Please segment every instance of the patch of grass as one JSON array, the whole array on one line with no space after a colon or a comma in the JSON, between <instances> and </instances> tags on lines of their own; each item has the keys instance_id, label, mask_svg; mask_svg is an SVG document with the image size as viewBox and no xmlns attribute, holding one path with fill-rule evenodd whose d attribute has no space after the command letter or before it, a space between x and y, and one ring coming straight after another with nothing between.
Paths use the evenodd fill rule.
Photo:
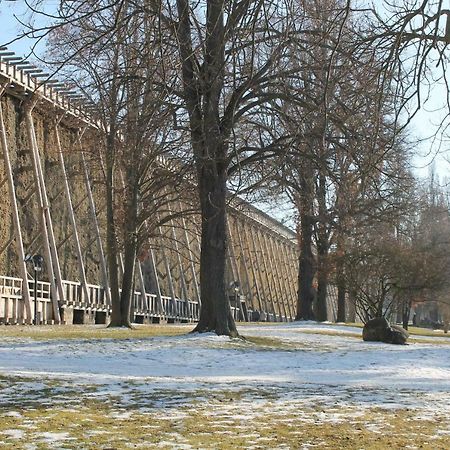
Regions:
<instances>
[{"instance_id":1,"label":"patch of grass","mask_svg":"<svg viewBox=\"0 0 450 450\"><path fill-rule=\"evenodd\" d=\"M284 341L280 339L271 337L249 336L243 336L244 342L248 342L255 345L258 349L265 350L287 350L285 351L301 350L307 348L307 346L297 342Z\"/></svg>"},{"instance_id":2,"label":"patch of grass","mask_svg":"<svg viewBox=\"0 0 450 450\"><path fill-rule=\"evenodd\" d=\"M77 409L67 409L54 407L16 410L16 416L0 413L0 437L2 449L25 449L27 444L34 443L38 449L93 449L160 448L166 449L188 446L207 449L256 448L300 448L304 443L323 449L349 449L362 448L371 450L398 449L407 447L438 450L448 448L449 436L446 432L450 425L448 418L444 415L420 420L412 410L387 410L376 408L360 410L356 407L307 407L300 405L285 411L276 401L266 401L257 407L248 399L243 403L241 394L220 392L175 410L162 408L145 412L115 408L104 402L90 402ZM45 433L66 433L53 443L45 439ZM17 430L22 438L12 437L11 430Z\"/></svg>"},{"instance_id":3,"label":"patch of grass","mask_svg":"<svg viewBox=\"0 0 450 450\"><path fill-rule=\"evenodd\" d=\"M191 331L193 325L138 325L134 329L122 328L110 328L100 325L45 325L37 327L29 326L16 326L0 327L0 338L29 338L37 340L64 339L139 339L158 336L174 336L186 334Z\"/></svg>"},{"instance_id":4,"label":"patch of grass","mask_svg":"<svg viewBox=\"0 0 450 450\"><path fill-rule=\"evenodd\" d=\"M427 328L417 327L411 326L413 327L408 327L408 332L410 335L414 335L432 337L445 337L450 338L450 333L445 334L442 330L434 330ZM339 325L352 327L363 328L365 324L359 323L346 323L340 324ZM324 325L336 325L334 324L321 324Z\"/></svg>"},{"instance_id":5,"label":"patch of grass","mask_svg":"<svg viewBox=\"0 0 450 450\"><path fill-rule=\"evenodd\" d=\"M450 334L449 333L445 334L442 330L434 330L426 328L416 327L408 327L408 332L413 335L423 336L434 337L443 337L450 338Z\"/></svg>"},{"instance_id":6,"label":"patch of grass","mask_svg":"<svg viewBox=\"0 0 450 450\"><path fill-rule=\"evenodd\" d=\"M433 330L425 328L415 327L409 327L407 331L412 336L435 337L442 337L449 338L449 342L445 342L445 340L440 340L438 344L450 344L450 334L445 334L440 330ZM300 333L309 334L317 334L335 336L341 336L357 338L361 338L363 334L355 333L341 333L337 331L331 330L317 330L300 329L296 330ZM341 326L354 327L362 329L364 325L360 323L340 323L337 325ZM421 343L427 343L429 344L434 342L427 340L423 340L419 339L414 339L413 343L414 342ZM324 325L333 326L337 324L325 323L317 322L318 325Z\"/></svg>"},{"instance_id":7,"label":"patch of grass","mask_svg":"<svg viewBox=\"0 0 450 450\"><path fill-rule=\"evenodd\" d=\"M298 332L304 334L313 334L329 336L339 336L346 337L362 339L362 334L360 333L343 333L338 331L332 330L324 330L326 329L320 330L299 329Z\"/></svg>"}]
</instances>

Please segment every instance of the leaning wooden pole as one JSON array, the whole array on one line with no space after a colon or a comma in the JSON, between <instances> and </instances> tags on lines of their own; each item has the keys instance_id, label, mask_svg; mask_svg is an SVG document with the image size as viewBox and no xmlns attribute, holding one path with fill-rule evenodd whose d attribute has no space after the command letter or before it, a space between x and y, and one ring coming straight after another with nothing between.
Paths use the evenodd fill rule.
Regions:
<instances>
[{"instance_id":1,"label":"leaning wooden pole","mask_svg":"<svg viewBox=\"0 0 450 450\"><path fill-rule=\"evenodd\" d=\"M59 156L59 161L62 174L65 194L69 216L73 231L72 235L77 256L80 280L83 295L86 302L89 302L89 294L87 284L86 274L83 256L80 242L78 232L69 183L65 165L64 157L61 144L59 130L59 123L62 117L55 123L55 134L57 149Z\"/></svg>"},{"instance_id":2,"label":"leaning wooden pole","mask_svg":"<svg viewBox=\"0 0 450 450\"><path fill-rule=\"evenodd\" d=\"M194 256L189 239L186 221L183 214L181 214L181 219L184 237L184 239L189 256L189 262L190 270L192 275L193 285L195 293L195 297L198 303L199 307L201 306L201 301L200 290L197 275L195 268L194 260ZM179 200L178 204L180 212L182 210L182 205Z\"/></svg>"},{"instance_id":3,"label":"leaning wooden pole","mask_svg":"<svg viewBox=\"0 0 450 450\"><path fill-rule=\"evenodd\" d=\"M230 222L229 224L229 219L227 216L226 223L226 228L229 240L228 251L228 256L231 269L233 276L233 282L237 281L239 284L239 292L242 288L242 282L241 278L237 264L236 256L234 250L234 243L231 231ZM240 315L243 321L246 321L246 316L242 307L241 301L239 297L236 305L239 309Z\"/></svg>"},{"instance_id":4,"label":"leaning wooden pole","mask_svg":"<svg viewBox=\"0 0 450 450\"><path fill-rule=\"evenodd\" d=\"M256 241L258 248L261 253L260 265L262 260L265 281L264 286L265 284L267 290L264 292L268 292L268 296L274 316L275 321L277 321L277 315L281 322L281 316L277 298L272 283L272 277L270 277L271 274L268 267L267 260L268 257L265 253L264 248L261 241L260 236L259 230L257 226L252 229L254 229L254 233L252 233L252 240L256 235Z\"/></svg>"},{"instance_id":5,"label":"leaning wooden pole","mask_svg":"<svg viewBox=\"0 0 450 450\"><path fill-rule=\"evenodd\" d=\"M181 287L182 297L183 295L184 299L187 315L192 318L192 313L190 310L189 295L182 261L181 256L178 240L175 229L176 224L171 217L170 221L170 225L173 243L174 243L178 266L180 275ZM169 214L172 215L172 210L169 203L167 204L168 208Z\"/></svg>"},{"instance_id":6,"label":"leaning wooden pole","mask_svg":"<svg viewBox=\"0 0 450 450\"><path fill-rule=\"evenodd\" d=\"M154 251L151 247L150 249L150 261L152 274L154 278L155 284L158 309L159 310L155 312L159 312L162 315L167 315L167 311L165 310L164 305L162 301L162 296L160 283L159 278Z\"/></svg>"},{"instance_id":7,"label":"leaning wooden pole","mask_svg":"<svg viewBox=\"0 0 450 450\"><path fill-rule=\"evenodd\" d=\"M25 107L25 117L27 133L32 155L33 169L36 187L36 192L41 212L40 216L42 233L44 240L44 256L47 266L47 270L50 276L51 294L52 299L53 315L55 323L60 323L59 301L64 302L64 292L58 257L50 213L50 208L46 191L45 184L39 152L32 113L37 101L33 100Z\"/></svg>"},{"instance_id":8,"label":"leaning wooden pole","mask_svg":"<svg viewBox=\"0 0 450 450\"><path fill-rule=\"evenodd\" d=\"M24 302L26 315L25 322L29 324L32 322L32 317L29 286L25 260L25 254L18 210L18 206L11 163L9 156L9 151L7 137L3 115L3 109L1 103L1 98L5 91L5 85L0 87L0 133L3 152L3 156L10 197L14 230L15 234L16 249L19 260L18 262L19 272L22 279L22 298Z\"/></svg>"},{"instance_id":9,"label":"leaning wooden pole","mask_svg":"<svg viewBox=\"0 0 450 450\"><path fill-rule=\"evenodd\" d=\"M99 253L100 265L107 306L111 306L112 303L110 290L105 255L101 238L99 224L98 226L97 214L90 181L89 173L81 142L81 133L79 133L77 138L81 156L82 167L84 176L85 185L88 197L90 212L95 234L95 239L97 243Z\"/></svg>"}]
</instances>

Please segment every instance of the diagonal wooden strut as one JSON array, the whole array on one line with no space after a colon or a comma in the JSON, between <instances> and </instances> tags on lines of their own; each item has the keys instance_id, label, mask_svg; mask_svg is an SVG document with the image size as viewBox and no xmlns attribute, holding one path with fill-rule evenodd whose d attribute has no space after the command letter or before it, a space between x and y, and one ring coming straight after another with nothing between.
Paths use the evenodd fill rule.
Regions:
<instances>
[{"instance_id":1,"label":"diagonal wooden strut","mask_svg":"<svg viewBox=\"0 0 450 450\"><path fill-rule=\"evenodd\" d=\"M63 177L63 183L67 207L72 228L72 233L70 233L69 237L73 237L77 258L80 280L82 291L85 301L89 301L89 293L87 287L87 283L86 274L83 256L74 212L69 184L66 169L60 138L59 129L59 120L55 124L55 134L57 149L59 156L60 167Z\"/></svg>"},{"instance_id":2,"label":"diagonal wooden strut","mask_svg":"<svg viewBox=\"0 0 450 450\"><path fill-rule=\"evenodd\" d=\"M40 210L40 220L44 244L44 255L50 280L53 314L55 323L60 323L59 301L64 302L65 297L56 245L50 211L50 207L47 195L37 141L32 112L36 104L36 100L30 99L25 109L25 119L28 138L31 148L33 166L33 170L35 181L37 198Z\"/></svg>"},{"instance_id":3,"label":"diagonal wooden strut","mask_svg":"<svg viewBox=\"0 0 450 450\"><path fill-rule=\"evenodd\" d=\"M24 248L18 209L17 199L15 191L14 179L10 160L7 137L3 115L3 109L1 103L1 97L3 96L5 89L5 85L0 86L0 133L5 169L8 185L8 189L11 202L12 214L15 235L16 249L19 260L18 262L19 272L22 279L22 297L24 301L26 316L25 321L31 324L32 318L29 287L28 284L28 276L26 268Z\"/></svg>"}]
</instances>

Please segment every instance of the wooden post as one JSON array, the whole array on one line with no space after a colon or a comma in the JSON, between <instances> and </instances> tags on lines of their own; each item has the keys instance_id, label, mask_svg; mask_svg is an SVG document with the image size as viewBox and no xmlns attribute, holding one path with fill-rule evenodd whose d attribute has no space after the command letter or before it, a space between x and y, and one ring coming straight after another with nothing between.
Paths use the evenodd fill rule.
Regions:
<instances>
[{"instance_id":1,"label":"wooden post","mask_svg":"<svg viewBox=\"0 0 450 450\"><path fill-rule=\"evenodd\" d=\"M151 247L150 252L150 262L153 275L155 279L156 287L156 292L159 311L163 315L168 313L165 310L164 305L162 301L162 297L159 279L155 256L154 251Z\"/></svg>"},{"instance_id":2,"label":"wooden post","mask_svg":"<svg viewBox=\"0 0 450 450\"><path fill-rule=\"evenodd\" d=\"M297 288L297 278L296 273L293 274L291 268L289 264L290 259L286 244L284 242L280 244L284 258L285 264L284 262L287 279L287 284L290 289L291 293L291 297L293 300L293 305L291 304L292 309L295 311L296 300L297 298L296 294ZM295 313L294 316L295 318Z\"/></svg>"},{"instance_id":3,"label":"wooden post","mask_svg":"<svg viewBox=\"0 0 450 450\"><path fill-rule=\"evenodd\" d=\"M242 242L241 233L238 232L236 233L238 242L237 242L239 249L239 262L242 266L244 270L245 277L247 289L247 298L251 303L253 311L256 304L255 299L260 305L261 303L259 297L259 292L257 288L254 295L250 280L247 264L247 259L245 256L245 250ZM235 224L239 222L239 218L235 218ZM230 238L233 240L233 237ZM231 225L230 230L231 232Z\"/></svg>"},{"instance_id":4,"label":"wooden post","mask_svg":"<svg viewBox=\"0 0 450 450\"><path fill-rule=\"evenodd\" d=\"M178 240L176 235L175 226L173 219L171 217L170 222L170 226L172 234L172 238L175 246L175 250L180 274L182 294L184 298L187 314L188 317L192 316L190 309L189 299L189 295L185 278L184 273L179 246L178 244ZM172 215L172 211L169 203L167 204L169 215Z\"/></svg>"},{"instance_id":5,"label":"wooden post","mask_svg":"<svg viewBox=\"0 0 450 450\"><path fill-rule=\"evenodd\" d=\"M271 269L274 274L274 279L275 283L278 288L279 296L279 300L281 303L286 321L290 320L290 313L286 308L286 303L287 293L284 286L283 286L281 273L280 272L279 264L277 260L277 256L276 251L273 246L273 239L271 235L265 235L265 245L270 258Z\"/></svg>"},{"instance_id":6,"label":"wooden post","mask_svg":"<svg viewBox=\"0 0 450 450\"><path fill-rule=\"evenodd\" d=\"M241 289L242 283L238 267L237 267L232 236L231 229L228 216L227 217L226 226L229 239L228 250L228 255L233 275L234 280L239 281L239 290ZM238 306L240 314L244 321L247 320L248 322L248 314L247 319L242 308L241 302L239 296Z\"/></svg>"},{"instance_id":7,"label":"wooden post","mask_svg":"<svg viewBox=\"0 0 450 450\"><path fill-rule=\"evenodd\" d=\"M264 270L265 278L265 284L269 293L269 297L275 321L277 321L277 310L276 306L278 306L278 299L276 299L276 293L272 285L272 278L269 273L267 261L267 255L265 255L264 248L261 241L259 230L257 226L254 227L254 232L262 257L262 262ZM278 309L278 315L280 315L279 307Z\"/></svg>"},{"instance_id":8,"label":"wooden post","mask_svg":"<svg viewBox=\"0 0 450 450\"><path fill-rule=\"evenodd\" d=\"M76 220L72 201L70 188L65 165L64 157L61 144L59 132L59 124L62 116L55 122L55 133L57 148L59 155L60 168L63 175L64 187L65 194L69 216L73 231L72 236L74 241L78 262L79 273L82 292L85 302L89 304L89 293L87 287L87 282L85 268L81 246L79 238Z\"/></svg>"},{"instance_id":9,"label":"wooden post","mask_svg":"<svg viewBox=\"0 0 450 450\"><path fill-rule=\"evenodd\" d=\"M37 197L40 210L40 220L44 242L44 255L50 280L53 311L53 315L55 323L60 323L59 301L64 302L64 292L61 274L50 212L50 206L48 200L39 152L32 114L32 112L36 104L36 100L31 99L25 109L25 119L28 138L31 149L36 192Z\"/></svg>"},{"instance_id":10,"label":"wooden post","mask_svg":"<svg viewBox=\"0 0 450 450\"><path fill-rule=\"evenodd\" d=\"M286 301L287 306L291 320L295 320L295 305L292 304L291 299L292 286L290 284L288 274L286 271L284 257L280 248L279 240L275 239L272 243L274 248L274 252L277 256L278 263L280 276L282 284L284 289ZM294 301L296 305L296 296L294 296Z\"/></svg>"},{"instance_id":11,"label":"wooden post","mask_svg":"<svg viewBox=\"0 0 450 450\"><path fill-rule=\"evenodd\" d=\"M25 254L23 246L23 241L18 210L17 197L16 197L13 173L9 156L9 151L7 137L3 115L3 109L1 103L1 99L5 89L4 85L0 87L0 131L4 162L12 211L13 224L15 235L16 249L19 261L18 262L19 272L22 279L22 297L24 302L26 315L26 323L30 324L32 321L32 317L28 279L25 260Z\"/></svg>"},{"instance_id":12,"label":"wooden post","mask_svg":"<svg viewBox=\"0 0 450 450\"><path fill-rule=\"evenodd\" d=\"M187 249L188 249L191 273L194 286L195 295L198 302L199 306L201 306L201 302L200 291L196 272L194 262L194 257L188 235L186 223L184 216L181 214L182 225L184 232L184 237ZM179 203L180 211L182 211L182 206L180 200Z\"/></svg>"},{"instance_id":13,"label":"wooden post","mask_svg":"<svg viewBox=\"0 0 450 450\"><path fill-rule=\"evenodd\" d=\"M174 285L169 262L163 245L160 248L161 255L163 260L163 262L168 280L169 287L171 299L174 310L175 315L177 316L179 315L178 306L176 301L176 297ZM161 228L159 225L158 229L162 240L163 235L162 232Z\"/></svg>"},{"instance_id":14,"label":"wooden post","mask_svg":"<svg viewBox=\"0 0 450 450\"><path fill-rule=\"evenodd\" d=\"M249 258L252 274L253 279L257 293L258 300L259 302L260 312L266 314L268 313L268 310L265 295L264 298L261 294L261 289L258 280L260 273L255 269L255 265L253 259L253 255L256 260L256 264L258 264L258 260L255 246L254 239L251 239L251 248L245 221L243 224L242 229L247 246L249 254Z\"/></svg>"},{"instance_id":15,"label":"wooden post","mask_svg":"<svg viewBox=\"0 0 450 450\"><path fill-rule=\"evenodd\" d=\"M104 252L97 217L96 209L91 187L89 173L83 150L82 151L81 136L79 132L78 136L78 140L81 156L85 185L88 197L91 215L91 219L94 226L94 230L98 248L100 260L100 266L103 280L103 284L107 305L111 307L111 296L109 287L109 283Z\"/></svg>"}]
</instances>

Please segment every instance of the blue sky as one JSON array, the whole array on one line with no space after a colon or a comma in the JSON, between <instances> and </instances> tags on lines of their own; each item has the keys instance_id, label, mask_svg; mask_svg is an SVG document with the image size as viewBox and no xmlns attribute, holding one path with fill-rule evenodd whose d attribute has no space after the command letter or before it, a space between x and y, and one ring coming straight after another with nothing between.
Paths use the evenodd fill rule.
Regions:
<instances>
[{"instance_id":1,"label":"blue sky","mask_svg":"<svg viewBox=\"0 0 450 450\"><path fill-rule=\"evenodd\" d=\"M436 86L431 93L431 97L424 110L420 111L412 122L410 130L413 136L419 138L424 138L433 135L437 125L444 115L442 107L445 101L446 95L446 90L445 86ZM17 19L27 22L33 19L27 9L24 1L0 0L0 46L16 38L20 33L22 28ZM433 146L433 138L421 144L418 148L418 153L426 156L418 156L414 159L415 171L419 176L426 176L430 169L427 165L431 161L431 157L437 152L438 145L435 141ZM441 178L449 177L450 173L450 164L445 159L449 145L447 141L441 147L441 154L435 158L435 166ZM34 42L32 39L22 39L11 44L10 43L9 48L20 56L28 56L30 49ZM55 0L45 0L46 8L53 9L59 2ZM43 51L45 43L41 42L36 49L38 53ZM33 18L42 24L43 18Z\"/></svg>"}]
</instances>

